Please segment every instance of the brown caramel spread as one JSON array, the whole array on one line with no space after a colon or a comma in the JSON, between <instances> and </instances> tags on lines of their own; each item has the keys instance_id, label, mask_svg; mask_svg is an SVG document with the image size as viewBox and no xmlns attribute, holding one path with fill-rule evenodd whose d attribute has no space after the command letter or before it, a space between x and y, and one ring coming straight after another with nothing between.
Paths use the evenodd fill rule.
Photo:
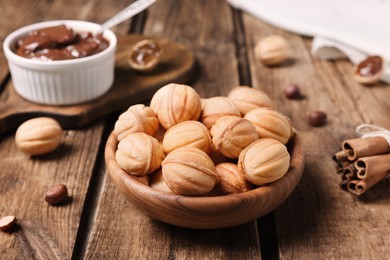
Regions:
<instances>
[{"instance_id":1,"label":"brown caramel spread","mask_svg":"<svg viewBox=\"0 0 390 260\"><path fill-rule=\"evenodd\" d=\"M382 58L378 56L371 56L369 57L358 65L357 72L362 76L372 76L381 71L383 64L382 65L383 61Z\"/></svg>"},{"instance_id":2,"label":"brown caramel spread","mask_svg":"<svg viewBox=\"0 0 390 260\"><path fill-rule=\"evenodd\" d=\"M16 54L29 59L44 60L62 60L75 59L93 55L102 51L108 47L109 43L101 34L95 35L89 32L77 33L63 25L52 27L31 31L28 37L19 40L17 44Z\"/></svg>"}]
</instances>

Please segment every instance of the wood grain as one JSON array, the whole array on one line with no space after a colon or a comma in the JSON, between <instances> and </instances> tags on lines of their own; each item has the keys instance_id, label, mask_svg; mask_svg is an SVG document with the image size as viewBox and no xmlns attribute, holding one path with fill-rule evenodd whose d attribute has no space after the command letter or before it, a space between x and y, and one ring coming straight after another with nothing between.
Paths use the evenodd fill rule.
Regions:
<instances>
[{"instance_id":1,"label":"wood grain","mask_svg":"<svg viewBox=\"0 0 390 260\"><path fill-rule=\"evenodd\" d=\"M145 258L156 259L261 259L257 230L255 222L231 228L216 230L199 230L185 229L172 226L151 219L132 206L123 196L110 179L106 177L94 225L85 258L90 259L110 259L114 258L131 259L141 259ZM238 86L239 80L235 50L232 15L230 8L225 1L184 1L160 0L150 7L143 33L148 36L161 37L180 42L189 47L194 53L198 63L195 72L197 76L191 84L204 98L219 95L225 95L234 87Z\"/></svg>"},{"instance_id":2,"label":"wood grain","mask_svg":"<svg viewBox=\"0 0 390 260\"><path fill-rule=\"evenodd\" d=\"M16 149L13 132L2 136L0 142L0 163L1 171L0 194L0 215L14 214L18 220L18 227L11 233L0 232L0 258L5 259L70 259L73 249L86 194L91 177L104 126L101 122L87 128L76 131L67 131L62 144L59 149L48 155L30 158ZM26 23L63 18L76 19L98 19L89 15L89 12L80 12L79 1L39 1L33 9L31 1L6 2L2 1L1 6L11 11L12 18L7 15L0 16L1 32L1 37ZM68 187L72 199L71 203L62 206L52 207L45 202L43 197L47 189L57 183L65 183ZM126 5L127 1L117 2L104 5L104 11L99 14L103 20ZM90 8L100 9L101 3L88 1ZM126 32L128 25L124 24L116 29L117 33ZM25 14L26 20L20 21Z\"/></svg>"},{"instance_id":3,"label":"wood grain","mask_svg":"<svg viewBox=\"0 0 390 260\"><path fill-rule=\"evenodd\" d=\"M129 52L134 44L141 40L146 39L146 37L136 34L131 35L119 36L116 57L116 62L115 79L113 85L107 93L97 99L77 105L67 106L53 106L37 104L26 100L16 93L12 83L7 86L0 97L0 134L15 128L28 119L39 116L49 116L55 118L66 129L72 129L80 127L90 123L99 118L118 110L127 108L131 105L137 103L150 99L153 94L157 89L166 84L171 82L184 83L190 79L194 63L194 57L191 51L185 45L163 39L155 39L159 44L163 50L158 68L147 74L142 74L134 72L127 63Z\"/></svg>"},{"instance_id":4,"label":"wood grain","mask_svg":"<svg viewBox=\"0 0 390 260\"><path fill-rule=\"evenodd\" d=\"M331 155L338 150L342 140L354 137L354 128L361 123L373 123L389 128L390 88L388 84L381 83L371 87L364 87L354 81L350 61L318 61L310 55L311 39L288 33L264 23L241 11L233 11L224 0L214 1L198 0L190 1L158 0L147 12L140 15L137 23L130 27L145 35L183 43L195 53L197 60L194 80L190 83L204 97L225 95L238 84L248 84L265 91L275 100L276 108L292 118L294 127L299 130L306 153L306 164L303 178L292 195L266 218L275 217L275 221L269 221L271 233L275 223L277 234L279 251L275 254L264 241L259 241L257 222L219 230L198 230L175 227L147 217L130 204L106 175L98 147L105 143L105 132L112 126L115 115L110 115L111 122L106 128L101 120L87 128L68 132L60 149L47 156L30 158L16 150L13 133L3 134L0 140L0 215L15 214L19 221L18 227L11 233L0 232L0 259L9 259L149 259L259 259L263 256L278 259L386 259L390 252L389 231L389 182L383 182L359 198L342 191L338 186L339 177L335 173ZM19 27L44 20L63 19L82 19L101 23L118 11L128 5L129 1L50 0L40 1L18 0L10 1L0 0L0 40ZM264 35L280 33L290 41L293 52L293 62L280 67L267 68L254 59L253 46ZM72 203L59 207L49 207L43 199L45 190L57 182L66 182L73 198ZM318 129L307 125L307 114L315 108L328 112L329 124ZM287 83L298 83L306 98L298 101L285 99L281 93ZM4 54L0 48L0 87L6 86L8 71ZM113 29L119 36L128 33L129 21ZM261 228L267 222L259 222Z\"/></svg>"},{"instance_id":5,"label":"wood grain","mask_svg":"<svg viewBox=\"0 0 390 260\"><path fill-rule=\"evenodd\" d=\"M34 8L31 8L31 1L28 0L18 1L18 3L11 3L6 0L0 0L1 11L2 15L1 14L0 38L0 42L3 43L7 35L13 31L19 28L32 23L39 22L50 7L53 1L44 2L42 1L37 2L34 6ZM6 78L7 73L8 75L8 67L6 59L1 46L0 57L0 82L3 82Z\"/></svg>"},{"instance_id":6,"label":"wood grain","mask_svg":"<svg viewBox=\"0 0 390 260\"><path fill-rule=\"evenodd\" d=\"M335 166L331 159L332 154L339 149L342 140L355 136L353 131L357 125L363 123L375 123L385 127L390 127L388 112L390 108L388 99L379 97L390 96L390 89L388 85L381 83L374 87L368 88L356 83L352 74L352 64L348 61L331 62L314 60L310 54L310 40L272 27L248 15L244 15L244 23L248 45L248 50L252 50L257 40L266 35L277 33L286 37L293 48L293 62L288 65L277 67L265 67L254 59L253 52L249 51L249 56L253 85L266 91L277 103L278 108L292 118L293 124L301 134L306 154L306 165L302 180L291 197L274 212L279 244L279 255L281 259L312 259L316 258L327 259L381 259L390 253L389 243L386 238L390 230L388 224L390 213L387 208L390 198L388 194L389 184L385 182L372 190L364 197L358 198L341 190L338 184L339 178L335 172ZM307 122L307 115L311 110L324 110L328 115L328 123L325 127L313 128ZM290 83L297 83L306 97L302 100L287 100L282 94L283 88Z\"/></svg>"}]
</instances>

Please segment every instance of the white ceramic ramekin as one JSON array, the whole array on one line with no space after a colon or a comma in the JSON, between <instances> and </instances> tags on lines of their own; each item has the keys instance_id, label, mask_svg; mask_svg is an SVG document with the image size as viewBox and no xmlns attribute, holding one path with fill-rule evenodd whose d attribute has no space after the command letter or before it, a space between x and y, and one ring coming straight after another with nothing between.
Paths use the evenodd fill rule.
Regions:
<instances>
[{"instance_id":1,"label":"white ceramic ramekin","mask_svg":"<svg viewBox=\"0 0 390 260\"><path fill-rule=\"evenodd\" d=\"M112 84L114 79L114 74L115 52L117 41L115 34L111 30L107 30L102 34L109 42L109 47L103 51L94 55L77 59L67 60L44 61L28 59L15 54L15 49L17 40L26 36L30 32L37 29L45 28L64 24L77 32L96 32L101 26L97 24L83 21L69 20L58 20L33 24L19 29L9 35L5 40L3 46L4 52L7 59L13 82L16 91L23 97L28 100L42 104L55 105L68 105L82 103L96 98L108 91Z\"/></svg>"}]
</instances>

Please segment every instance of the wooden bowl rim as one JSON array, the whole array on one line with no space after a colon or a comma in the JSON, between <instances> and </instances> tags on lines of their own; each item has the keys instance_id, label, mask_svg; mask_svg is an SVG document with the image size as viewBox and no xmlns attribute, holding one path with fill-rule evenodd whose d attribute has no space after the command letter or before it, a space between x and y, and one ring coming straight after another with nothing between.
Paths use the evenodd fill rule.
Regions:
<instances>
[{"instance_id":1,"label":"wooden bowl rim","mask_svg":"<svg viewBox=\"0 0 390 260\"><path fill-rule=\"evenodd\" d=\"M263 196L267 193L273 193L279 185L284 186L292 181L295 181L292 190L294 190L302 175L304 166L304 153L301 141L297 133L294 134L294 136L288 145L290 154L290 166L288 172L280 179L272 183L251 190L246 192L235 194L216 196L193 197L158 191L140 182L120 168L115 159L115 154L118 143L117 138L111 133L107 141L105 149L105 159L108 172L111 178L117 186L122 186L115 182L121 181L126 189L135 190L143 196L150 198L157 198L163 201L172 201L179 202L183 206L189 205L192 209L207 210L213 209L213 212L221 210L226 207L231 209L233 200L242 201L246 201ZM284 196L287 198L290 193L288 194L281 194L280 197ZM122 192L127 193L123 189Z\"/></svg>"}]
</instances>

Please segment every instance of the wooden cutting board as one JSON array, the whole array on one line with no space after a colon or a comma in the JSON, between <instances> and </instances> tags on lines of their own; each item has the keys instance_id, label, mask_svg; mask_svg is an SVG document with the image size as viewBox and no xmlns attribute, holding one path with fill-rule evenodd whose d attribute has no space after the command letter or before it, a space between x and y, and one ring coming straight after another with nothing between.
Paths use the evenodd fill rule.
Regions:
<instances>
[{"instance_id":1,"label":"wooden cutting board","mask_svg":"<svg viewBox=\"0 0 390 260\"><path fill-rule=\"evenodd\" d=\"M76 105L68 106L63 106L41 105L26 100L16 93L11 81L0 94L0 134L16 128L22 123L30 118L42 116L49 116L54 118L59 121L63 128L68 129L77 128L88 124L95 120L112 112L126 108L133 104L145 102L152 97L156 90L164 85L172 82L179 83L184 83L189 81L194 67L194 55L185 45L164 39L160 39L152 38L160 44L163 51L160 62L157 68L148 74L137 73L130 68L127 61L127 56L131 47L137 42L151 37L135 34L118 37L118 43L116 57L115 79L112 88L104 95L92 101Z\"/></svg>"}]
</instances>

